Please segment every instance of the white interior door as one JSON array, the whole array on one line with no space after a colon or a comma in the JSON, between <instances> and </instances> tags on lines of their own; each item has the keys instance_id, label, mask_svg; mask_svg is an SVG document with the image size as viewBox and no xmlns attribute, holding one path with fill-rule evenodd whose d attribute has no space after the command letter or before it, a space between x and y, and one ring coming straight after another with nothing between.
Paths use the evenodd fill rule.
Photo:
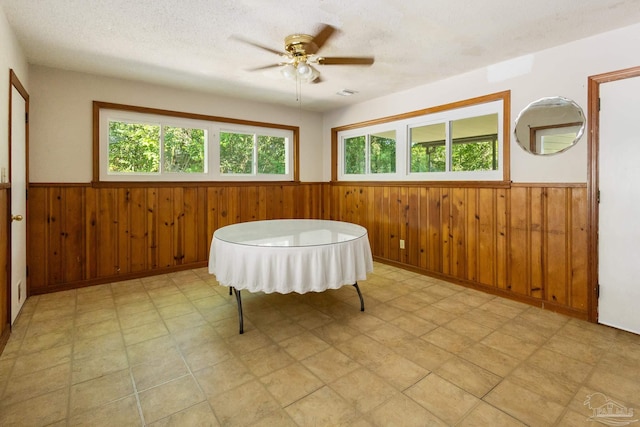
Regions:
<instances>
[{"instance_id":1,"label":"white interior door","mask_svg":"<svg viewBox=\"0 0 640 427\"><path fill-rule=\"evenodd\" d=\"M10 147L11 155L10 162L11 204L11 321L12 325L26 299L26 258L27 254L26 249L26 150L26 101L16 88L12 86L11 107L11 136Z\"/></svg>"},{"instance_id":2,"label":"white interior door","mask_svg":"<svg viewBox=\"0 0 640 427\"><path fill-rule=\"evenodd\" d=\"M599 322L610 326L640 334L640 316L638 312L640 305L640 222L638 218L640 209L640 76L600 84L600 99L599 170L599 188L600 192L598 249L600 294L598 301Z\"/></svg>"}]
</instances>

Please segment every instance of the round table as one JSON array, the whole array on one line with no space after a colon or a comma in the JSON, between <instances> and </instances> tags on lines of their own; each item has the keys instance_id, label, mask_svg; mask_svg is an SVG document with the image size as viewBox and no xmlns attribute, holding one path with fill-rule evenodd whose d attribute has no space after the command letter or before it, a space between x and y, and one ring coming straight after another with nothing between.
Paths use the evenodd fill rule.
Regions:
<instances>
[{"instance_id":1,"label":"round table","mask_svg":"<svg viewBox=\"0 0 640 427\"><path fill-rule=\"evenodd\" d=\"M337 221L302 219L288 219L238 223L220 228L214 232L209 256L209 272L216 275L217 281L235 292L239 308L240 333L244 333L240 291L274 293L295 293L317 292L349 285L355 286L361 301L361 310L364 311L364 304L357 280L364 280L373 269L373 262L367 232L364 227L350 223Z\"/></svg>"}]
</instances>

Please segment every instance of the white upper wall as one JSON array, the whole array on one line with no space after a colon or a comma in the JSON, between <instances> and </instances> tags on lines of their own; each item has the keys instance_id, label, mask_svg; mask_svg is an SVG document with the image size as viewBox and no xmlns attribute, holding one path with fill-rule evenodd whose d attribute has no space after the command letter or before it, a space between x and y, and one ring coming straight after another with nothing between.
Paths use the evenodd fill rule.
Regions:
<instances>
[{"instance_id":1,"label":"white upper wall","mask_svg":"<svg viewBox=\"0 0 640 427\"><path fill-rule=\"evenodd\" d=\"M444 80L327 113L324 117L323 132L325 165L323 176L325 181L330 180L330 141L332 128L437 106L511 89L511 178L512 182L533 183L537 182L584 183L587 179L587 129L578 144L564 153L550 156L535 156L527 153L518 146L512 134L518 113L530 103L540 98L557 95L572 99L579 104L587 116L587 80L589 76L636 66L640 66L640 58L637 53L640 45L640 24L605 33L508 61ZM428 55L427 51L418 53Z\"/></svg>"},{"instance_id":2,"label":"white upper wall","mask_svg":"<svg viewBox=\"0 0 640 427\"><path fill-rule=\"evenodd\" d=\"M23 86L29 91L28 68L26 60L21 48L14 35L7 21L3 10L0 7L0 81L4 82L0 87L0 167L7 171L9 162L8 138L9 90L9 70L13 69Z\"/></svg>"},{"instance_id":3,"label":"white upper wall","mask_svg":"<svg viewBox=\"0 0 640 427\"><path fill-rule=\"evenodd\" d=\"M531 102L543 97L558 95L573 99L587 112L587 76L640 65L640 60L635 52L640 44L640 24L629 27L591 37L437 82L320 115L295 109L216 96L166 87L36 66L29 67L29 86L31 97L30 147L30 182L90 182L92 175L92 101L95 100L297 126L301 128L300 161L300 179L305 182L330 181L330 128L427 108L511 89L511 132L518 113ZM511 179L515 182L532 183L536 182L583 183L587 181L587 130L576 146L563 153L551 156L534 156L522 150L511 135ZM13 39L3 18L0 23L3 38ZM0 115L6 109L7 101L0 103Z\"/></svg>"},{"instance_id":4,"label":"white upper wall","mask_svg":"<svg viewBox=\"0 0 640 427\"><path fill-rule=\"evenodd\" d=\"M92 101L100 101L208 115L287 125L300 127L300 180L307 182L321 181L322 177L322 119L319 113L301 111L297 109L257 103L238 99L218 97L205 93L181 90L167 87L37 66L31 66L29 70L31 87L30 120L30 182L40 182L89 183L92 179Z\"/></svg>"}]
</instances>

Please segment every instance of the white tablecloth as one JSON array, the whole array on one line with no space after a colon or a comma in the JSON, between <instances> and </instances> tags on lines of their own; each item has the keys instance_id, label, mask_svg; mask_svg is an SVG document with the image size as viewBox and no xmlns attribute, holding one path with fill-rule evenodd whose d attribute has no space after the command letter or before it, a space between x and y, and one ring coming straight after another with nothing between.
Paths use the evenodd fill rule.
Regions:
<instances>
[{"instance_id":1,"label":"white tablecloth","mask_svg":"<svg viewBox=\"0 0 640 427\"><path fill-rule=\"evenodd\" d=\"M319 292L328 289L337 289L344 285L351 285L366 278L368 273L373 271L373 262L366 229L357 225L342 222L314 220L275 220L250 223L242 223L255 230L258 224L265 233L259 233L249 242L245 233L244 240L232 241L220 229L214 233L211 245L209 263L209 272L215 275L220 284L241 290L245 289L251 292L305 293L310 291ZM327 234L334 234L333 240L327 241ZM225 236L226 240L219 239L218 234ZM354 230L353 235L349 232L345 234L345 230ZM241 224L233 224L237 231ZM288 239L290 243L282 243L284 239ZM280 228L284 233L277 232Z\"/></svg>"}]
</instances>

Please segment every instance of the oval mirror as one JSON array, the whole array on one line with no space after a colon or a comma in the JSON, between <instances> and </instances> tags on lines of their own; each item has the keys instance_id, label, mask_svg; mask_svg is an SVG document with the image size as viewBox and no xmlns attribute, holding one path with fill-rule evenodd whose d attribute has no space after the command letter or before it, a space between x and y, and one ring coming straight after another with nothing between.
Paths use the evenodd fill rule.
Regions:
<instances>
[{"instance_id":1,"label":"oval mirror","mask_svg":"<svg viewBox=\"0 0 640 427\"><path fill-rule=\"evenodd\" d=\"M538 155L546 155L560 153L575 145L584 133L585 125L585 117L582 110L578 104L571 100L563 97L555 96L540 99L531 103L521 111L516 120L514 134L519 145L527 152Z\"/></svg>"}]
</instances>

